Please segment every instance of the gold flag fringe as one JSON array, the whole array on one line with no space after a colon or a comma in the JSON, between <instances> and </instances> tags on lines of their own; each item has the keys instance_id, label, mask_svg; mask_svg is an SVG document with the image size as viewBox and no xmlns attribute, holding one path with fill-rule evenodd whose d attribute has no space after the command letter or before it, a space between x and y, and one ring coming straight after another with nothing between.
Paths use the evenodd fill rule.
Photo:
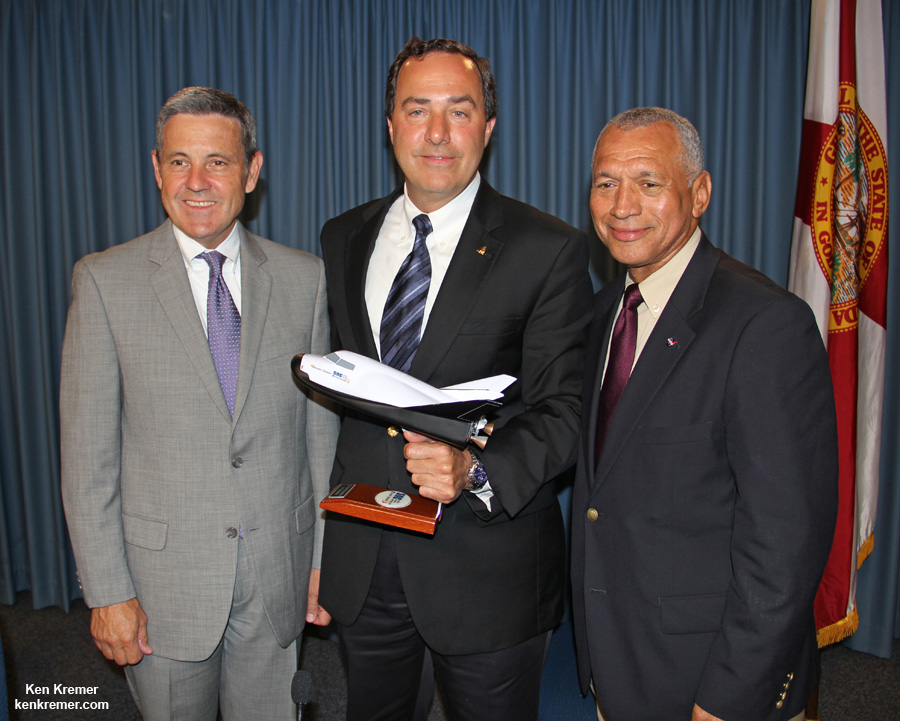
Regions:
<instances>
[{"instance_id":1,"label":"gold flag fringe","mask_svg":"<svg viewBox=\"0 0 900 721\"><path fill-rule=\"evenodd\" d=\"M853 611L846 617L836 622L817 631L817 642L820 649L843 640L852 635L858 628L859 620L857 610L854 606Z\"/></svg>"},{"instance_id":2,"label":"gold flag fringe","mask_svg":"<svg viewBox=\"0 0 900 721\"><path fill-rule=\"evenodd\" d=\"M846 617L817 631L817 644L820 649L848 638L857 630L859 622L858 612L855 605L853 611ZM861 566L874 549L874 532L864 542L859 549L857 557L857 571Z\"/></svg>"},{"instance_id":3,"label":"gold flag fringe","mask_svg":"<svg viewBox=\"0 0 900 721\"><path fill-rule=\"evenodd\" d=\"M874 533L867 538L861 546L858 552L857 563L857 571L861 566L874 549Z\"/></svg>"}]
</instances>

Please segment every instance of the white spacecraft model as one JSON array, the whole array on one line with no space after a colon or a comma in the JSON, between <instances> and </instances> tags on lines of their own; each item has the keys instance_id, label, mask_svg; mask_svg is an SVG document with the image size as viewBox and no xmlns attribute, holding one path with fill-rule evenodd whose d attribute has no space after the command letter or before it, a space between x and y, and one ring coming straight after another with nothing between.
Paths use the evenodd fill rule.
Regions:
<instances>
[{"instance_id":1,"label":"white spacecraft model","mask_svg":"<svg viewBox=\"0 0 900 721\"><path fill-rule=\"evenodd\" d=\"M365 414L438 439L461 448L469 441L482 447L492 428L487 418L491 410L501 404L496 400L503 397L503 391L517 379L511 375L499 375L438 389L411 376L365 356L341 349L326 355L300 354L294 357L291 364L295 381L342 405Z\"/></svg>"}]
</instances>

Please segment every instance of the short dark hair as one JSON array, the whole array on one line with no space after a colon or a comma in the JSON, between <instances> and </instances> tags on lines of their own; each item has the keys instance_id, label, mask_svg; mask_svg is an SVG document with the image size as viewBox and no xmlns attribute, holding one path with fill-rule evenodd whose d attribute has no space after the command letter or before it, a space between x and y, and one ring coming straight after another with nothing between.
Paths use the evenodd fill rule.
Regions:
<instances>
[{"instance_id":1,"label":"short dark hair","mask_svg":"<svg viewBox=\"0 0 900 721\"><path fill-rule=\"evenodd\" d=\"M157 118L155 132L156 153L159 158L161 152L164 127L170 118L178 114L203 115L220 115L238 120L241 128L241 139L245 162L245 170L249 169L252 158L257 153L256 125L253 115L245 105L232 95L224 91L206 87L186 87L174 94L163 106Z\"/></svg>"},{"instance_id":2,"label":"short dark hair","mask_svg":"<svg viewBox=\"0 0 900 721\"><path fill-rule=\"evenodd\" d=\"M497 113L496 83L492 74L489 61L485 58L481 57L470 47L457 41L439 37L428 41L423 41L414 35L396 57L391 66L388 74L385 97L385 115L388 119L392 118L395 102L398 75L403 64L411 57L420 58L435 52L459 54L473 61L480 74L483 97L484 110L487 121L495 118Z\"/></svg>"}]
</instances>

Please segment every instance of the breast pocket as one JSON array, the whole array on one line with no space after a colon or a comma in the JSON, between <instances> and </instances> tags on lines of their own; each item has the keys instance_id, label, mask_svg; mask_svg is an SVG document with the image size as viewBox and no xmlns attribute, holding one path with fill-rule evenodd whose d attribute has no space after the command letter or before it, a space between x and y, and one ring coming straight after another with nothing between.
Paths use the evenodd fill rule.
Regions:
<instances>
[{"instance_id":1,"label":"breast pocket","mask_svg":"<svg viewBox=\"0 0 900 721\"><path fill-rule=\"evenodd\" d=\"M479 359L478 373L484 376L502 373L517 374L521 364L522 345L521 338L524 331L524 321L520 316L491 318L487 317L469 317L456 336L442 364L444 368L461 368L470 367L475 359Z\"/></svg>"},{"instance_id":2,"label":"breast pocket","mask_svg":"<svg viewBox=\"0 0 900 721\"><path fill-rule=\"evenodd\" d=\"M639 428L639 437L642 443L650 446L700 442L707 441L712 438L713 422L709 421L704 423L676 426L643 426Z\"/></svg>"},{"instance_id":3,"label":"breast pocket","mask_svg":"<svg viewBox=\"0 0 900 721\"><path fill-rule=\"evenodd\" d=\"M467 336L504 336L521 332L523 321L521 317L514 316L512 317L481 317L475 316L469 318L460 330L458 335Z\"/></svg>"}]
</instances>

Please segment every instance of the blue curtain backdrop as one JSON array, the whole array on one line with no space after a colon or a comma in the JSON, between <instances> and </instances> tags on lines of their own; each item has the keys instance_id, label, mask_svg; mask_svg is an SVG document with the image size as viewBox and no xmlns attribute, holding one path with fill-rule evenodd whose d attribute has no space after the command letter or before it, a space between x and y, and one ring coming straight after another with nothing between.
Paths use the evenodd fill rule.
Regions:
<instances>
[{"instance_id":1,"label":"blue curtain backdrop","mask_svg":"<svg viewBox=\"0 0 900 721\"><path fill-rule=\"evenodd\" d=\"M383 85L389 63L411 34L459 38L491 59L499 87L500 114L483 172L496 188L591 232L587 201L591 149L607 118L634 105L666 105L694 120L704 140L715 190L703 225L715 243L779 281L786 283L797 173L808 44L809 6L805 0L244 0L0 0L0 489L0 602L12 603L17 590L32 589L35 606L67 605L79 595L59 495L57 398L60 354L73 263L84 254L120 243L154 228L164 217L150 165L154 117L167 97L185 85L211 85L233 92L255 111L265 160L262 187L250 200L246 220L253 231L291 246L318 252L318 231L325 220L360 202L385 194L398 182L383 119ZM892 253L882 485L875 549L860 576L861 627L853 642L860 649L887 656L900 621L900 459L898 455L898 288L900 255ZM900 68L900 15L885 2L885 31L889 68ZM891 167L900 169L900 92L889 84ZM599 284L616 270L597 242L593 266ZM900 192L894 192L891 206L900 214Z\"/></svg>"}]
</instances>

